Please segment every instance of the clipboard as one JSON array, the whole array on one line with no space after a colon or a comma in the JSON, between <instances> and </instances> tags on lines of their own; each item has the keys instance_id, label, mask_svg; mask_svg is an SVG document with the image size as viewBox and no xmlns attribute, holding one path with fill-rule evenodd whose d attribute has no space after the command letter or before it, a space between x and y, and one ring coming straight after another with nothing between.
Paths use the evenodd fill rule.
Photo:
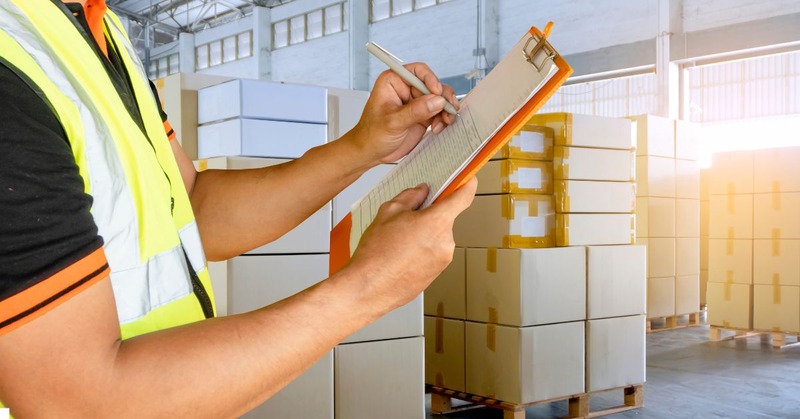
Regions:
<instances>
[{"instance_id":1,"label":"clipboard","mask_svg":"<svg viewBox=\"0 0 800 419\"><path fill-rule=\"evenodd\" d=\"M510 112L502 115L506 118L494 126L494 131L481 140L479 145L459 145L458 153L471 153L459 162L460 166L449 173L446 182L426 199L423 208L451 194L475 175L527 122L551 97L573 72L572 68L547 40L553 24L549 22L543 32L533 26L479 85L464 98L462 104L469 102L470 96L487 97L488 92L478 90L489 80L508 89L521 90L520 95L525 94L522 104ZM429 137L424 139L366 196L354 204L350 211L332 230L330 236L330 271L331 275L347 265L365 228L372 221L379 205L393 198L397 193L384 193L381 189L388 185L397 186L396 179L407 174L416 163L432 156L424 153L443 153L432 146L427 148L435 150L423 150L430 144L444 144L442 139L424 144ZM474 126L458 127L453 126L465 121L462 125L482 125L486 130L486 122L467 114L460 114L455 124L447 127L440 135L458 136L458 132L452 133L447 130L465 129L469 131ZM509 76L518 75L521 69L529 79L521 83L519 79L513 80ZM416 171L414 175L424 177L427 173ZM408 183L411 188L422 182ZM534 87L530 86L536 80L540 82ZM470 112L462 105L462 111Z\"/></svg>"}]
</instances>

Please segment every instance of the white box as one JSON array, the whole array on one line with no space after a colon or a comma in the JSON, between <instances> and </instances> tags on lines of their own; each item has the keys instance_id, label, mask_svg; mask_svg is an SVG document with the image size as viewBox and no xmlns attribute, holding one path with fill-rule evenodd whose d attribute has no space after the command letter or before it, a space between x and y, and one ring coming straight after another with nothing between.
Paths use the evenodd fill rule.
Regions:
<instances>
[{"instance_id":1,"label":"white box","mask_svg":"<svg viewBox=\"0 0 800 419\"><path fill-rule=\"evenodd\" d=\"M791 332L796 333L800 332L800 287L796 286L764 285L758 284L753 286L754 299L753 318L753 327L758 330L774 332Z\"/></svg>"},{"instance_id":2,"label":"white box","mask_svg":"<svg viewBox=\"0 0 800 419\"><path fill-rule=\"evenodd\" d=\"M705 237L701 236L700 239L699 249L700 261L700 270L708 270L709 266L709 239L706 235Z\"/></svg>"},{"instance_id":3,"label":"white box","mask_svg":"<svg viewBox=\"0 0 800 419\"><path fill-rule=\"evenodd\" d=\"M774 238L785 239L800 239L800 193L766 193L766 194L753 194L753 238L768 239Z\"/></svg>"},{"instance_id":4,"label":"white box","mask_svg":"<svg viewBox=\"0 0 800 419\"><path fill-rule=\"evenodd\" d=\"M797 167L800 167L800 147L785 147L787 148L765 149L759 150L754 152L754 192L759 193L800 192L800 172Z\"/></svg>"},{"instance_id":5,"label":"white box","mask_svg":"<svg viewBox=\"0 0 800 419\"><path fill-rule=\"evenodd\" d=\"M357 201L368 193L396 166L392 164L382 164L372 168L366 172L358 179L332 199L333 225L338 224L351 210L351 206Z\"/></svg>"},{"instance_id":6,"label":"white box","mask_svg":"<svg viewBox=\"0 0 800 419\"><path fill-rule=\"evenodd\" d=\"M466 318L466 248L457 247L454 252L452 261L448 266L428 287L424 293L424 314L431 316L447 317L462 320Z\"/></svg>"},{"instance_id":7,"label":"white box","mask_svg":"<svg viewBox=\"0 0 800 419\"><path fill-rule=\"evenodd\" d=\"M215 262L209 261L207 267L211 282L214 296L214 300L216 311L216 316L220 317L228 315L228 276L227 261Z\"/></svg>"},{"instance_id":8,"label":"white box","mask_svg":"<svg viewBox=\"0 0 800 419\"><path fill-rule=\"evenodd\" d=\"M664 277L662 278L648 278L647 293L647 318L654 318L667 317L675 315L675 308L676 310L675 299L676 294L675 287L675 277Z\"/></svg>"},{"instance_id":9,"label":"white box","mask_svg":"<svg viewBox=\"0 0 800 419\"><path fill-rule=\"evenodd\" d=\"M729 239L709 239L709 260L708 265L709 277L709 281L721 283L730 282L741 284L752 284L753 280L752 274L753 262L753 240Z\"/></svg>"},{"instance_id":10,"label":"white box","mask_svg":"<svg viewBox=\"0 0 800 419\"><path fill-rule=\"evenodd\" d=\"M694 161L699 160L700 150L700 146L699 142L701 135L702 126L700 124L683 120L675 120L675 158L680 159Z\"/></svg>"},{"instance_id":11,"label":"white box","mask_svg":"<svg viewBox=\"0 0 800 419\"><path fill-rule=\"evenodd\" d=\"M695 275L681 276L675 277L675 314L680 315L693 313L697 313L700 309L700 283L699 274Z\"/></svg>"},{"instance_id":12,"label":"white box","mask_svg":"<svg viewBox=\"0 0 800 419\"><path fill-rule=\"evenodd\" d=\"M700 200L700 236L710 237L710 200Z\"/></svg>"},{"instance_id":13,"label":"white box","mask_svg":"<svg viewBox=\"0 0 800 419\"><path fill-rule=\"evenodd\" d=\"M506 193L535 194L553 194L553 166L552 162L511 159L500 160L490 161L475 174L478 180L477 194L481 195Z\"/></svg>"},{"instance_id":14,"label":"white box","mask_svg":"<svg viewBox=\"0 0 800 419\"><path fill-rule=\"evenodd\" d=\"M285 121L305 122L321 124L327 123L327 89L322 87L298 85L252 80L233 80L199 90L198 95L198 123L202 124L236 117Z\"/></svg>"},{"instance_id":15,"label":"white box","mask_svg":"<svg viewBox=\"0 0 800 419\"><path fill-rule=\"evenodd\" d=\"M637 196L642 197L651 197L676 198L676 169L674 159L665 157L647 156L636 156L636 168Z\"/></svg>"},{"instance_id":16,"label":"white box","mask_svg":"<svg viewBox=\"0 0 800 419\"><path fill-rule=\"evenodd\" d=\"M698 163L695 161L681 160L675 160L676 184L676 198L695 199L700 199L700 171Z\"/></svg>"},{"instance_id":17,"label":"white box","mask_svg":"<svg viewBox=\"0 0 800 419\"><path fill-rule=\"evenodd\" d=\"M467 249L467 320L515 326L529 326L583 320L586 316L586 250L582 247L535 249Z\"/></svg>"},{"instance_id":18,"label":"white box","mask_svg":"<svg viewBox=\"0 0 800 419\"><path fill-rule=\"evenodd\" d=\"M675 275L676 251L676 240L673 238L649 238L647 239L640 239L638 242L647 246L648 252L648 277L666 277Z\"/></svg>"},{"instance_id":19,"label":"white box","mask_svg":"<svg viewBox=\"0 0 800 419\"><path fill-rule=\"evenodd\" d=\"M632 213L635 209L636 194L634 182L605 182L583 181L567 181L561 180L555 182L554 189L556 212L565 213Z\"/></svg>"},{"instance_id":20,"label":"white box","mask_svg":"<svg viewBox=\"0 0 800 419\"><path fill-rule=\"evenodd\" d=\"M656 237L664 238L676 236L676 200L672 198L644 197L638 197L636 200L636 233L637 237L645 238Z\"/></svg>"},{"instance_id":21,"label":"white box","mask_svg":"<svg viewBox=\"0 0 800 419\"><path fill-rule=\"evenodd\" d=\"M554 180L583 180L606 181L619 181L627 182L635 180L634 159L634 151L557 146L554 149Z\"/></svg>"},{"instance_id":22,"label":"white box","mask_svg":"<svg viewBox=\"0 0 800 419\"><path fill-rule=\"evenodd\" d=\"M707 318L708 325L727 328L742 329L753 329L753 312L752 297L753 285L730 283L707 282L707 299L708 303Z\"/></svg>"},{"instance_id":23,"label":"white box","mask_svg":"<svg viewBox=\"0 0 800 419\"><path fill-rule=\"evenodd\" d=\"M555 242L555 226L556 222L552 195L537 195L506 194L496 195L476 196L470 206L457 217L454 226L454 235L456 246L463 247L493 247L516 248L552 247Z\"/></svg>"},{"instance_id":24,"label":"white box","mask_svg":"<svg viewBox=\"0 0 800 419\"><path fill-rule=\"evenodd\" d=\"M591 392L645 383L645 315L636 316L620 317L587 321L587 377L586 391Z\"/></svg>"},{"instance_id":25,"label":"white box","mask_svg":"<svg viewBox=\"0 0 800 419\"><path fill-rule=\"evenodd\" d=\"M646 313L646 247L639 245L626 245L622 246L587 246L587 318L591 319L632 315L640 315Z\"/></svg>"},{"instance_id":26,"label":"white box","mask_svg":"<svg viewBox=\"0 0 800 419\"><path fill-rule=\"evenodd\" d=\"M333 88L328 88L328 131L330 140L334 140L339 138L354 127L359 121L369 97L369 91L364 91Z\"/></svg>"},{"instance_id":27,"label":"white box","mask_svg":"<svg viewBox=\"0 0 800 419\"><path fill-rule=\"evenodd\" d=\"M470 322L466 322L466 359L467 369L466 378L467 392L511 403L522 404L579 394L585 392L585 331L584 322L577 322L520 328Z\"/></svg>"},{"instance_id":28,"label":"white box","mask_svg":"<svg viewBox=\"0 0 800 419\"><path fill-rule=\"evenodd\" d=\"M258 419L262 418L279 419L308 418L334 419L334 386L333 351L330 351L301 375L261 405L241 417L243 419Z\"/></svg>"},{"instance_id":29,"label":"white box","mask_svg":"<svg viewBox=\"0 0 800 419\"><path fill-rule=\"evenodd\" d=\"M670 119L652 115L639 115L631 118L636 121L637 131L637 156L658 156L671 158L675 158L675 133L674 122Z\"/></svg>"},{"instance_id":30,"label":"white box","mask_svg":"<svg viewBox=\"0 0 800 419\"><path fill-rule=\"evenodd\" d=\"M709 175L709 191L711 195L720 194L742 194L753 193L754 189L754 156L753 151L740 151L720 153L712 155L712 165Z\"/></svg>"},{"instance_id":31,"label":"white box","mask_svg":"<svg viewBox=\"0 0 800 419\"><path fill-rule=\"evenodd\" d=\"M466 391L465 382L465 322L461 320L446 319L441 317L425 316L424 322L425 328L425 380L427 384L458 391Z\"/></svg>"},{"instance_id":32,"label":"white box","mask_svg":"<svg viewBox=\"0 0 800 419\"><path fill-rule=\"evenodd\" d=\"M746 239L753 239L753 194L738 194L736 195L712 195L710 202L710 223L709 230L710 238L723 239L721 238Z\"/></svg>"},{"instance_id":33,"label":"white box","mask_svg":"<svg viewBox=\"0 0 800 419\"><path fill-rule=\"evenodd\" d=\"M630 244L635 243L635 216L631 214L556 214L556 240L557 246L597 245Z\"/></svg>"},{"instance_id":34,"label":"white box","mask_svg":"<svg viewBox=\"0 0 800 419\"><path fill-rule=\"evenodd\" d=\"M700 268L700 238L676 238L676 257L675 261L676 267L676 276L698 275Z\"/></svg>"},{"instance_id":35,"label":"white box","mask_svg":"<svg viewBox=\"0 0 800 419\"><path fill-rule=\"evenodd\" d=\"M373 419L377 417L388 419L423 419L425 414L424 365L424 337L338 345L335 349L334 373L335 417L342 419Z\"/></svg>"},{"instance_id":36,"label":"white box","mask_svg":"<svg viewBox=\"0 0 800 419\"><path fill-rule=\"evenodd\" d=\"M800 286L800 240L753 240L753 284L770 284Z\"/></svg>"},{"instance_id":37,"label":"white box","mask_svg":"<svg viewBox=\"0 0 800 419\"><path fill-rule=\"evenodd\" d=\"M615 118L567 113L547 113L533 115L528 123L535 125L545 126L553 129L555 144L580 147L632 150L635 146L634 126L630 120L623 118Z\"/></svg>"},{"instance_id":38,"label":"white box","mask_svg":"<svg viewBox=\"0 0 800 419\"><path fill-rule=\"evenodd\" d=\"M325 144L327 140L327 129L325 125L294 122L275 121L248 119L233 119L202 126L198 128L198 155L199 159L222 156L239 156L285 158L299 158L311 148Z\"/></svg>"},{"instance_id":39,"label":"white box","mask_svg":"<svg viewBox=\"0 0 800 419\"><path fill-rule=\"evenodd\" d=\"M691 237L695 238L700 236L700 201L695 199L676 199L675 205L676 213L675 221L676 225L676 237Z\"/></svg>"}]
</instances>

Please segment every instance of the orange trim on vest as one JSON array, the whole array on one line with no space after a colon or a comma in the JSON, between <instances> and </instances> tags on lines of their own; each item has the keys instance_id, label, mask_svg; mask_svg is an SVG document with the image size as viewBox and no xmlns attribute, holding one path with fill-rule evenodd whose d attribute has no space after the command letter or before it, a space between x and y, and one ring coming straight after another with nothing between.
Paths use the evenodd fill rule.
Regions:
<instances>
[{"instance_id":1,"label":"orange trim on vest","mask_svg":"<svg viewBox=\"0 0 800 419\"><path fill-rule=\"evenodd\" d=\"M107 42L104 33L104 25L103 20L107 10L105 0L87 0L84 6L84 11L86 19L93 36L104 55L108 58L108 53Z\"/></svg>"}]
</instances>

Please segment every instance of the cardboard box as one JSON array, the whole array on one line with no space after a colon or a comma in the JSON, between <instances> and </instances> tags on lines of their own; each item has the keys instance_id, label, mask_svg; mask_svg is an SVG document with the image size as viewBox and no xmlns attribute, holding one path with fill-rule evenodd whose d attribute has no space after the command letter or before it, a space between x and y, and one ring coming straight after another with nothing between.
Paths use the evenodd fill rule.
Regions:
<instances>
[{"instance_id":1,"label":"cardboard box","mask_svg":"<svg viewBox=\"0 0 800 419\"><path fill-rule=\"evenodd\" d=\"M711 195L730 194L744 194L753 193L754 189L754 156L753 151L748 150L742 151L719 153L712 155L712 166L709 175L709 191Z\"/></svg>"},{"instance_id":2,"label":"cardboard box","mask_svg":"<svg viewBox=\"0 0 800 419\"><path fill-rule=\"evenodd\" d=\"M556 146L566 146L632 150L635 146L634 128L632 122L627 119L565 113L548 113L544 114L535 114L528 123L553 128Z\"/></svg>"},{"instance_id":3,"label":"cardboard box","mask_svg":"<svg viewBox=\"0 0 800 419\"><path fill-rule=\"evenodd\" d=\"M208 262L207 267L211 281L217 317L228 316L228 274L227 261L223 261L221 262Z\"/></svg>"},{"instance_id":4,"label":"cardboard box","mask_svg":"<svg viewBox=\"0 0 800 419\"><path fill-rule=\"evenodd\" d=\"M800 193L769 193L767 194L753 194L753 201L753 237L760 239L800 239Z\"/></svg>"},{"instance_id":5,"label":"cardboard box","mask_svg":"<svg viewBox=\"0 0 800 419\"><path fill-rule=\"evenodd\" d=\"M276 419L309 418L334 419L334 386L333 351L330 351L300 376L274 395L263 404L241 417L243 419L275 418Z\"/></svg>"},{"instance_id":6,"label":"cardboard box","mask_svg":"<svg viewBox=\"0 0 800 419\"><path fill-rule=\"evenodd\" d=\"M466 378L467 392L511 403L522 404L579 394L585 392L585 331L584 322L577 322L520 328L470 322L466 322Z\"/></svg>"},{"instance_id":7,"label":"cardboard box","mask_svg":"<svg viewBox=\"0 0 800 419\"><path fill-rule=\"evenodd\" d=\"M785 147L787 148L765 149L754 151L754 192L759 193L800 192L800 171L797 170L800 165L800 147Z\"/></svg>"},{"instance_id":8,"label":"cardboard box","mask_svg":"<svg viewBox=\"0 0 800 419\"><path fill-rule=\"evenodd\" d=\"M583 320L586 316L586 250L582 247L534 249L483 249L473 248L467 249L467 320L515 326L527 326Z\"/></svg>"},{"instance_id":9,"label":"cardboard box","mask_svg":"<svg viewBox=\"0 0 800 419\"><path fill-rule=\"evenodd\" d=\"M710 200L710 196L711 168L705 168L700 170L700 198L702 201L706 201Z\"/></svg>"},{"instance_id":10,"label":"cardboard box","mask_svg":"<svg viewBox=\"0 0 800 419\"><path fill-rule=\"evenodd\" d=\"M680 315L700 312L700 283L699 274L694 275L678 276L675 279L675 314Z\"/></svg>"},{"instance_id":11,"label":"cardboard box","mask_svg":"<svg viewBox=\"0 0 800 419\"><path fill-rule=\"evenodd\" d=\"M236 314L251 311L271 304L293 295L315 284L328 277L329 259L327 254L321 255L276 255L242 256L228 260L229 296L228 306L230 314ZM419 336L423 335L422 316L422 300L421 296L411 302L385 315L381 318L351 335L343 342L358 342Z\"/></svg>"},{"instance_id":12,"label":"cardboard box","mask_svg":"<svg viewBox=\"0 0 800 419\"><path fill-rule=\"evenodd\" d=\"M648 272L648 277L666 277L675 275L676 261L676 239L672 238L648 238L646 239L640 239L639 243L646 245L648 256L647 260Z\"/></svg>"},{"instance_id":13,"label":"cardboard box","mask_svg":"<svg viewBox=\"0 0 800 419\"><path fill-rule=\"evenodd\" d=\"M462 319L466 319L466 249L461 247L457 247L454 252L452 262L448 266L431 284L424 292L424 311L425 315Z\"/></svg>"},{"instance_id":14,"label":"cardboard box","mask_svg":"<svg viewBox=\"0 0 800 419\"><path fill-rule=\"evenodd\" d=\"M591 392L645 383L645 315L592 320L587 321L587 377L586 391Z\"/></svg>"},{"instance_id":15,"label":"cardboard box","mask_svg":"<svg viewBox=\"0 0 800 419\"><path fill-rule=\"evenodd\" d=\"M352 205L361 198L368 194L395 166L394 164L382 164L376 166L364 173L361 177L346 188L332 199L333 226L339 223L351 210Z\"/></svg>"},{"instance_id":16,"label":"cardboard box","mask_svg":"<svg viewBox=\"0 0 800 419\"><path fill-rule=\"evenodd\" d=\"M698 163L695 161L683 160L675 160L676 184L676 198L694 199L699 200L700 198L700 171Z\"/></svg>"},{"instance_id":17,"label":"cardboard box","mask_svg":"<svg viewBox=\"0 0 800 419\"><path fill-rule=\"evenodd\" d=\"M537 160L548 161L552 161L553 157L554 134L552 129L547 127L533 125L528 123L501 148L492 158L492 160L507 159Z\"/></svg>"},{"instance_id":18,"label":"cardboard box","mask_svg":"<svg viewBox=\"0 0 800 419\"><path fill-rule=\"evenodd\" d=\"M700 268L700 238L676 238L676 276L698 275Z\"/></svg>"},{"instance_id":19,"label":"cardboard box","mask_svg":"<svg viewBox=\"0 0 800 419\"><path fill-rule=\"evenodd\" d=\"M637 196L642 197L651 197L676 198L676 185L675 162L672 158L652 156L636 156L636 168Z\"/></svg>"},{"instance_id":20,"label":"cardboard box","mask_svg":"<svg viewBox=\"0 0 800 419\"><path fill-rule=\"evenodd\" d=\"M556 214L556 243L558 247L567 246L598 245L631 244L635 243L635 216L631 214Z\"/></svg>"},{"instance_id":21,"label":"cardboard box","mask_svg":"<svg viewBox=\"0 0 800 419\"><path fill-rule=\"evenodd\" d=\"M327 139L327 129L325 125L294 122L274 121L247 119L234 119L202 126L198 128L198 157L202 159L221 156L238 156L288 158L299 158L311 148L325 144Z\"/></svg>"},{"instance_id":22,"label":"cardboard box","mask_svg":"<svg viewBox=\"0 0 800 419\"><path fill-rule=\"evenodd\" d=\"M460 247L542 248L540 247L553 247L555 240L555 215L552 195L536 195L507 194L501 195L476 196L470 207L457 217L454 227L455 244Z\"/></svg>"},{"instance_id":23,"label":"cardboard box","mask_svg":"<svg viewBox=\"0 0 800 419\"><path fill-rule=\"evenodd\" d=\"M374 419L377 413L381 418L394 419L425 418L424 367L424 337L413 338L340 345L336 347L334 353L334 371L335 417L345 419Z\"/></svg>"},{"instance_id":24,"label":"cardboard box","mask_svg":"<svg viewBox=\"0 0 800 419\"><path fill-rule=\"evenodd\" d=\"M424 322L425 332L425 382L434 386L460 391L466 391L465 382L465 322L461 320L455 320L436 317L425 316Z\"/></svg>"},{"instance_id":25,"label":"cardboard box","mask_svg":"<svg viewBox=\"0 0 800 419\"><path fill-rule=\"evenodd\" d=\"M709 277L708 270L701 270L700 275L700 301L701 307L707 307L707 286Z\"/></svg>"},{"instance_id":26,"label":"cardboard box","mask_svg":"<svg viewBox=\"0 0 800 419\"><path fill-rule=\"evenodd\" d=\"M626 245L624 246L587 246L587 319L646 314L646 247L639 245Z\"/></svg>"},{"instance_id":27,"label":"cardboard box","mask_svg":"<svg viewBox=\"0 0 800 419\"><path fill-rule=\"evenodd\" d=\"M708 270L709 262L709 238L701 236L699 246L699 255L700 261L699 259L700 270Z\"/></svg>"},{"instance_id":28,"label":"cardboard box","mask_svg":"<svg viewBox=\"0 0 800 419\"><path fill-rule=\"evenodd\" d=\"M605 182L583 181L567 181L561 180L555 182L554 189L556 213L631 213L635 211L636 190L634 182Z\"/></svg>"},{"instance_id":29,"label":"cardboard box","mask_svg":"<svg viewBox=\"0 0 800 419\"><path fill-rule=\"evenodd\" d=\"M700 219L699 215L700 209L700 201L695 199L675 199L676 217L676 237L695 238L700 237Z\"/></svg>"},{"instance_id":30,"label":"cardboard box","mask_svg":"<svg viewBox=\"0 0 800 419\"><path fill-rule=\"evenodd\" d=\"M676 307L675 302L676 291L675 290L675 277L664 277L662 278L648 278L647 293L647 318L656 318L672 316L676 314L675 311Z\"/></svg>"},{"instance_id":31,"label":"cardboard box","mask_svg":"<svg viewBox=\"0 0 800 419\"><path fill-rule=\"evenodd\" d=\"M328 120L327 107L327 89L322 87L298 85L252 80L237 79L202 89L198 93L198 122L202 124L236 117L282 121L288 121L326 124Z\"/></svg>"},{"instance_id":32,"label":"cardboard box","mask_svg":"<svg viewBox=\"0 0 800 419\"><path fill-rule=\"evenodd\" d=\"M710 233L710 200L700 200L699 211L700 221L699 219L700 236L709 237Z\"/></svg>"},{"instance_id":33,"label":"cardboard box","mask_svg":"<svg viewBox=\"0 0 800 419\"><path fill-rule=\"evenodd\" d=\"M749 239L753 238L753 195L749 194L743 194L741 195L712 195L710 202L710 238L719 239L727 238L742 239Z\"/></svg>"},{"instance_id":34,"label":"cardboard box","mask_svg":"<svg viewBox=\"0 0 800 419\"><path fill-rule=\"evenodd\" d=\"M712 282L711 278L707 285L707 301L708 305L707 314L707 321L709 325L719 327L739 329L753 329L752 285L729 283Z\"/></svg>"},{"instance_id":35,"label":"cardboard box","mask_svg":"<svg viewBox=\"0 0 800 419\"><path fill-rule=\"evenodd\" d=\"M670 119L652 115L639 115L631 118L636 122L637 130L637 156L658 156L662 157L675 158L675 132L674 121Z\"/></svg>"},{"instance_id":36,"label":"cardboard box","mask_svg":"<svg viewBox=\"0 0 800 419\"><path fill-rule=\"evenodd\" d=\"M753 327L758 330L774 332L789 332L796 333L800 332L800 286L763 285L757 284L753 286L754 299L753 320Z\"/></svg>"},{"instance_id":37,"label":"cardboard box","mask_svg":"<svg viewBox=\"0 0 800 419\"><path fill-rule=\"evenodd\" d=\"M507 159L503 160L490 161L477 173L478 183L477 195L509 193L536 194L553 194L553 167L551 162L525 160Z\"/></svg>"},{"instance_id":38,"label":"cardboard box","mask_svg":"<svg viewBox=\"0 0 800 419\"><path fill-rule=\"evenodd\" d=\"M613 150L575 147L555 146L554 151L554 179L560 180L620 181L625 182L634 181L636 173L634 167L633 152L625 150Z\"/></svg>"},{"instance_id":39,"label":"cardboard box","mask_svg":"<svg viewBox=\"0 0 800 419\"><path fill-rule=\"evenodd\" d=\"M637 237L648 238L652 237L671 238L676 237L676 200L672 198L644 197L638 197L636 200L636 231Z\"/></svg>"},{"instance_id":40,"label":"cardboard box","mask_svg":"<svg viewBox=\"0 0 800 419\"><path fill-rule=\"evenodd\" d=\"M702 127L700 124L683 120L675 120L675 158L685 160L695 161L699 160L700 152L700 139Z\"/></svg>"},{"instance_id":41,"label":"cardboard box","mask_svg":"<svg viewBox=\"0 0 800 419\"><path fill-rule=\"evenodd\" d=\"M800 286L800 240L753 240L753 283L770 285L774 284L783 285Z\"/></svg>"},{"instance_id":42,"label":"cardboard box","mask_svg":"<svg viewBox=\"0 0 800 419\"><path fill-rule=\"evenodd\" d=\"M349 89L327 88L328 132L328 137L331 141L337 139L352 129L359 121L369 97L369 92Z\"/></svg>"},{"instance_id":43,"label":"cardboard box","mask_svg":"<svg viewBox=\"0 0 800 419\"><path fill-rule=\"evenodd\" d=\"M709 281L723 283L731 281L731 282L741 284L752 284L753 252L753 240L737 240L709 239L709 260L708 264L709 276Z\"/></svg>"}]
</instances>

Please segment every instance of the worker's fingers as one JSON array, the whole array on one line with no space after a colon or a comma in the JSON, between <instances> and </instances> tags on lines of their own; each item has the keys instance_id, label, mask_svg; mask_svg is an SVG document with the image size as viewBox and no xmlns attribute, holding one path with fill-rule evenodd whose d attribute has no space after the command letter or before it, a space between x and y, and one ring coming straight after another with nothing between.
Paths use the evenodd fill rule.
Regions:
<instances>
[{"instance_id":1,"label":"worker's fingers","mask_svg":"<svg viewBox=\"0 0 800 419\"><path fill-rule=\"evenodd\" d=\"M390 123L392 128L399 129L405 129L415 124L421 124L426 128L432 121L430 120L444 109L445 99L440 96L432 95L426 95L415 99L396 111L393 116L388 122Z\"/></svg>"},{"instance_id":2,"label":"worker's fingers","mask_svg":"<svg viewBox=\"0 0 800 419\"><path fill-rule=\"evenodd\" d=\"M443 87L438 77L434 73L426 64L417 62L403 65L422 81L432 94L438 95L442 95L443 91ZM416 89L412 89L416 96L420 96L425 93L420 92Z\"/></svg>"},{"instance_id":3,"label":"worker's fingers","mask_svg":"<svg viewBox=\"0 0 800 419\"><path fill-rule=\"evenodd\" d=\"M390 218L402 212L413 211L420 207L420 206L428 195L429 187L425 184L421 184L416 187L404 190L392 199L382 204L379 211L378 217L383 218Z\"/></svg>"}]
</instances>

